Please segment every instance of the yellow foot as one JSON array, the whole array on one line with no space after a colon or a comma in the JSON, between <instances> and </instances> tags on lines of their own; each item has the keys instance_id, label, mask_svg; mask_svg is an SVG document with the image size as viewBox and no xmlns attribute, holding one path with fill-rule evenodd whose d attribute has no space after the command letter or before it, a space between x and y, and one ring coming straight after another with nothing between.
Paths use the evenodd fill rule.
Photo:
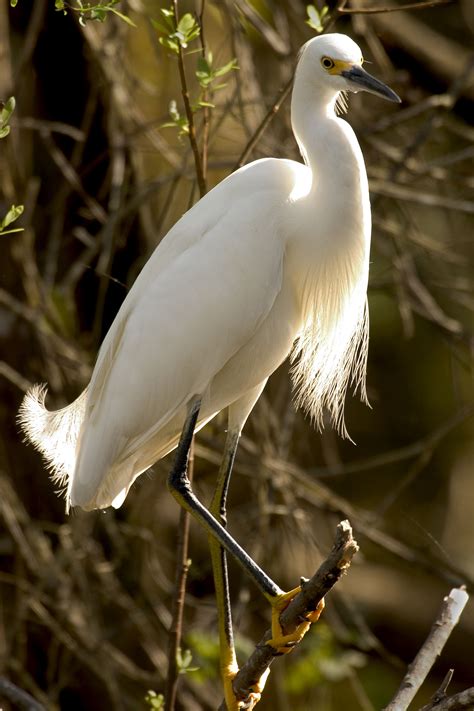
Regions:
<instances>
[{"instance_id":1,"label":"yellow foot","mask_svg":"<svg viewBox=\"0 0 474 711\"><path fill-rule=\"evenodd\" d=\"M267 679L270 672L269 668L264 672L256 684L254 684L249 695L244 700L237 700L233 687L233 681L238 671L237 665L227 668L222 672L224 691L224 695L227 711L252 711L260 700Z\"/></svg>"},{"instance_id":2,"label":"yellow foot","mask_svg":"<svg viewBox=\"0 0 474 711\"><path fill-rule=\"evenodd\" d=\"M301 590L300 586L288 592L278 596L271 602L272 606L272 638L265 643L272 647L278 655L289 653L302 639L310 627L312 623L317 621L324 608L324 599L321 600L315 610L307 614L304 621L290 634L284 636L280 622L280 615Z\"/></svg>"}]
</instances>

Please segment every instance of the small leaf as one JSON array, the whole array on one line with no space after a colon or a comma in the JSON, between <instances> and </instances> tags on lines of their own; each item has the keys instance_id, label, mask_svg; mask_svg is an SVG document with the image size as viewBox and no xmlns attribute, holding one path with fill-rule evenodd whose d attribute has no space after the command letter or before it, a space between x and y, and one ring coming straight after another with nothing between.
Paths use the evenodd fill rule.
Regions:
<instances>
[{"instance_id":1,"label":"small leaf","mask_svg":"<svg viewBox=\"0 0 474 711\"><path fill-rule=\"evenodd\" d=\"M19 206L12 205L10 209L6 215L0 223L0 230L2 230L10 224L20 217L24 210L24 205L17 205Z\"/></svg>"},{"instance_id":2,"label":"small leaf","mask_svg":"<svg viewBox=\"0 0 474 711\"><path fill-rule=\"evenodd\" d=\"M18 0L10 0L10 6L12 7L16 7L17 5Z\"/></svg>"},{"instance_id":3,"label":"small leaf","mask_svg":"<svg viewBox=\"0 0 474 711\"><path fill-rule=\"evenodd\" d=\"M230 71L235 70L239 68L237 62L238 61L234 58L226 64L214 71L214 75L215 77L219 77L224 75Z\"/></svg>"},{"instance_id":4,"label":"small leaf","mask_svg":"<svg viewBox=\"0 0 474 711\"><path fill-rule=\"evenodd\" d=\"M161 44L172 51L173 52L177 54L179 51L179 46L177 42L167 37L160 37L159 40L160 44Z\"/></svg>"},{"instance_id":5,"label":"small leaf","mask_svg":"<svg viewBox=\"0 0 474 711\"><path fill-rule=\"evenodd\" d=\"M151 18L151 23L154 28L155 29L160 32L166 35L168 34L168 28L167 28L162 24L156 20L152 19Z\"/></svg>"},{"instance_id":6,"label":"small leaf","mask_svg":"<svg viewBox=\"0 0 474 711\"><path fill-rule=\"evenodd\" d=\"M323 28L322 26L320 14L313 4L306 7L308 18L306 22L310 27L318 32L322 32Z\"/></svg>"},{"instance_id":7,"label":"small leaf","mask_svg":"<svg viewBox=\"0 0 474 711\"><path fill-rule=\"evenodd\" d=\"M117 16L123 21L130 26L137 29L137 25L127 16L122 13L116 9L112 7L111 7L107 9Z\"/></svg>"},{"instance_id":8,"label":"small leaf","mask_svg":"<svg viewBox=\"0 0 474 711\"><path fill-rule=\"evenodd\" d=\"M180 20L177 27L178 32L186 36L191 32L192 32L196 24L196 23L193 17L190 13L185 13Z\"/></svg>"},{"instance_id":9,"label":"small leaf","mask_svg":"<svg viewBox=\"0 0 474 711\"><path fill-rule=\"evenodd\" d=\"M207 59L201 56L200 56L197 61L197 67L198 71L204 75L209 75L211 72L211 68L210 64Z\"/></svg>"}]
</instances>

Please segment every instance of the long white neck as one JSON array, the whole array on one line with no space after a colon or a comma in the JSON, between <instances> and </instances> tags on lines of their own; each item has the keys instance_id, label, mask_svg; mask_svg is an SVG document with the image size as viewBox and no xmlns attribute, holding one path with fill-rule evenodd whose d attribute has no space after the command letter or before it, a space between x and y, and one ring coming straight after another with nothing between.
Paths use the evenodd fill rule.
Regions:
<instances>
[{"instance_id":1,"label":"long white neck","mask_svg":"<svg viewBox=\"0 0 474 711\"><path fill-rule=\"evenodd\" d=\"M365 376L368 342L368 320L366 304L371 225L369 194L364 160L355 135L349 124L335 116L336 91L318 81L314 68L303 53L296 75L292 99L292 122L294 133L310 172L311 188L294 201L295 228L287 255L293 274L298 275L294 285L302 304L302 330L294 352L293 380L296 386L297 402L307 410L318 424L322 424L325 407L331 414L333 421L341 432L345 432L343 417L344 397L351 376L360 388L365 400Z\"/></svg>"},{"instance_id":2,"label":"long white neck","mask_svg":"<svg viewBox=\"0 0 474 711\"><path fill-rule=\"evenodd\" d=\"M318 195L318 202L330 198L333 204L348 200L352 203L351 207L364 206L368 197L367 177L363 157L356 136L347 122L337 117L335 113L335 105L338 95L332 88L324 86L317 82L311 72L311 67L306 64L303 56L297 70L292 97L291 111L292 127L304 159L311 170L312 178L312 193Z\"/></svg>"}]
</instances>

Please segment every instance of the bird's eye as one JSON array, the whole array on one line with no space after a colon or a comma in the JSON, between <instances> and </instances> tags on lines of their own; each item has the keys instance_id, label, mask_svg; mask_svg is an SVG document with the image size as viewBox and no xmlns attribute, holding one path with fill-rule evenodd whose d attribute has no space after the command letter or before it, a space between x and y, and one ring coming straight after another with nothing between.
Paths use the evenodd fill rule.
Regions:
<instances>
[{"instance_id":1,"label":"bird's eye","mask_svg":"<svg viewBox=\"0 0 474 711\"><path fill-rule=\"evenodd\" d=\"M326 56L321 59L321 63L324 68L328 70L333 68L335 65L334 61L329 57Z\"/></svg>"}]
</instances>

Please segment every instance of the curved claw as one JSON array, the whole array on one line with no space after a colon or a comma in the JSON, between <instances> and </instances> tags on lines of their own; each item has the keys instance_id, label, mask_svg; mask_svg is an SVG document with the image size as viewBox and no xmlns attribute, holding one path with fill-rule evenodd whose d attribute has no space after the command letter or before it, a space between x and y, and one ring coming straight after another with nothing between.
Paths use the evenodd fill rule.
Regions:
<instances>
[{"instance_id":1,"label":"curved claw","mask_svg":"<svg viewBox=\"0 0 474 711\"><path fill-rule=\"evenodd\" d=\"M304 621L290 634L284 635L280 622L280 615L301 590L300 586L287 593L278 596L272 604L272 638L265 643L272 647L277 655L287 654L296 646L297 646L309 629L312 623L317 621L325 606L324 599L319 602L317 608L313 611L307 614Z\"/></svg>"}]
</instances>

